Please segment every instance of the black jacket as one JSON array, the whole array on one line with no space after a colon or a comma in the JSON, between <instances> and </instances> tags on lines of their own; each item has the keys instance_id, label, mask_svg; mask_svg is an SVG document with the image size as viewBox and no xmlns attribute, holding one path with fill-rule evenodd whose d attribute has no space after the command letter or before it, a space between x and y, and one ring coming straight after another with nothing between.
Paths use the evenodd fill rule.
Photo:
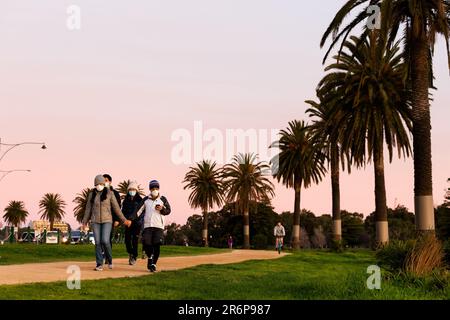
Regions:
<instances>
[{"instance_id":1,"label":"black jacket","mask_svg":"<svg viewBox=\"0 0 450 320\"><path fill-rule=\"evenodd\" d=\"M140 205L142 201L142 197L138 194L137 194L132 198L128 193L124 200L122 206L122 212L125 217L129 220L134 220L137 218L136 214L138 206Z\"/></svg>"},{"instance_id":2,"label":"black jacket","mask_svg":"<svg viewBox=\"0 0 450 320\"><path fill-rule=\"evenodd\" d=\"M120 193L111 186L110 189L113 193L116 199L119 206L120 208L121 206L121 198ZM112 214L113 220L114 222L119 221L120 223L120 219L118 219L118 218L114 213Z\"/></svg>"}]
</instances>

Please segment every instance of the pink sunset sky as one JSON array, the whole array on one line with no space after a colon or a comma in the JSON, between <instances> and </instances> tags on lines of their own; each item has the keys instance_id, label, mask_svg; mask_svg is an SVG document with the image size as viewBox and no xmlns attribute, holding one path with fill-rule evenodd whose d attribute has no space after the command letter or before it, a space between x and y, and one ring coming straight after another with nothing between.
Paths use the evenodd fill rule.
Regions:
<instances>
[{"instance_id":1,"label":"pink sunset sky","mask_svg":"<svg viewBox=\"0 0 450 320\"><path fill-rule=\"evenodd\" d=\"M332 0L307 2L295 0L147 0L118 1L90 0L42 0L38 1L4 0L0 12L0 137L4 143L31 141L45 141L48 147L45 151L36 146L22 146L9 153L0 164L0 170L31 169L32 173L13 173L0 182L0 211L12 200L24 201L32 219L38 219L38 202L45 193L60 193L67 203L65 220L75 226L72 200L83 188L92 186L96 173L111 173L114 185L125 179L136 180L147 189L150 179L158 179L173 208L169 222L185 223L187 217L201 211L191 209L181 182L189 166L173 163L172 150L178 144L171 139L173 133L180 129L186 129L194 135L194 121L201 121L205 130L250 129L260 131L285 128L290 120L306 118L304 100L314 98L316 85L323 75L322 58L325 52L319 48L319 39L336 11L345 1ZM450 106L450 81L443 42L441 38L435 54L435 71L437 90L432 104L434 199L436 205L441 203L450 173ZM341 193L341 209L369 214L374 208L374 187L372 167L368 166L366 170L354 171L351 176L342 174ZM396 160L386 170L388 205L403 204L413 210L413 159ZM319 215L331 212L331 186L327 175L322 183L302 192L301 206ZM277 184L273 204L277 212L293 210L294 192ZM81 8L81 30L67 29L67 8L73 4Z\"/></svg>"}]
</instances>

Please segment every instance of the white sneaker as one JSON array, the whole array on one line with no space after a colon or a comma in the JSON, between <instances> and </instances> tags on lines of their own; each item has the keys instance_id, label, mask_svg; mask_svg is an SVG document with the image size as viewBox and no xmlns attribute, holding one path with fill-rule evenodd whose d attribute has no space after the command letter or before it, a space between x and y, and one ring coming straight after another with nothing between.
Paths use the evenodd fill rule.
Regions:
<instances>
[{"instance_id":1,"label":"white sneaker","mask_svg":"<svg viewBox=\"0 0 450 320\"><path fill-rule=\"evenodd\" d=\"M109 264L108 267L109 269L113 269L113 264Z\"/></svg>"},{"instance_id":2,"label":"white sneaker","mask_svg":"<svg viewBox=\"0 0 450 320\"><path fill-rule=\"evenodd\" d=\"M103 266L98 266L93 270L98 271L103 271Z\"/></svg>"}]
</instances>

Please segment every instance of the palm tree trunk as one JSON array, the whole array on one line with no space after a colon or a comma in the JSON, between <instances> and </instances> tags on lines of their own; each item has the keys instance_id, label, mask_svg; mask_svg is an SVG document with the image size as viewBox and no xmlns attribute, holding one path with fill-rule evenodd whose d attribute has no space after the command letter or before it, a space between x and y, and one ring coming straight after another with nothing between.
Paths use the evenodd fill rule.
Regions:
<instances>
[{"instance_id":1,"label":"palm tree trunk","mask_svg":"<svg viewBox=\"0 0 450 320\"><path fill-rule=\"evenodd\" d=\"M54 221L52 220L50 220L50 231L53 231L54 223Z\"/></svg>"},{"instance_id":2,"label":"palm tree trunk","mask_svg":"<svg viewBox=\"0 0 450 320\"><path fill-rule=\"evenodd\" d=\"M340 181L339 158L339 151L337 146L333 146L331 150L331 164L330 162L331 170L332 197L332 210L333 224L332 228L333 234L333 239L338 241L342 239L342 225L341 221L340 198Z\"/></svg>"},{"instance_id":3,"label":"palm tree trunk","mask_svg":"<svg viewBox=\"0 0 450 320\"><path fill-rule=\"evenodd\" d=\"M249 208L247 203L244 208L243 224L244 232L244 249L250 249L250 241L249 222Z\"/></svg>"},{"instance_id":4,"label":"palm tree trunk","mask_svg":"<svg viewBox=\"0 0 450 320\"><path fill-rule=\"evenodd\" d=\"M202 235L202 239L204 239L204 246L207 247L209 246L208 235L208 214L207 210L203 210L203 226Z\"/></svg>"},{"instance_id":5,"label":"palm tree trunk","mask_svg":"<svg viewBox=\"0 0 450 320\"><path fill-rule=\"evenodd\" d=\"M294 250L299 250L300 248L300 218L301 204L300 206L301 198L301 190L302 180L300 179L295 178L294 186L295 194L295 198L294 211L293 220L292 245Z\"/></svg>"},{"instance_id":6,"label":"palm tree trunk","mask_svg":"<svg viewBox=\"0 0 450 320\"><path fill-rule=\"evenodd\" d=\"M434 231L435 227L432 182L431 139L431 120L429 98L429 94L430 74L428 58L429 53L428 42L423 36L412 41L411 50L411 73L413 113L412 111L413 127L414 170L414 181L416 229L419 231Z\"/></svg>"},{"instance_id":7,"label":"palm tree trunk","mask_svg":"<svg viewBox=\"0 0 450 320\"><path fill-rule=\"evenodd\" d=\"M385 186L384 165L383 145L379 146L374 145L374 160L375 182L375 206L376 228L376 245L384 245L389 242L388 223L387 217L386 190Z\"/></svg>"}]
</instances>

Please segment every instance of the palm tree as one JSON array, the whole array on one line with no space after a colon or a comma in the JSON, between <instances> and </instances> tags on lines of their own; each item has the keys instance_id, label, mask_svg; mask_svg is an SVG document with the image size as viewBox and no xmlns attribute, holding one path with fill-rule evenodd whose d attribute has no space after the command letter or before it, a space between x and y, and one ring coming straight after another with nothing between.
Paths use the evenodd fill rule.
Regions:
<instances>
[{"instance_id":1,"label":"palm tree","mask_svg":"<svg viewBox=\"0 0 450 320\"><path fill-rule=\"evenodd\" d=\"M340 152L340 142L333 139L332 133L333 131L333 123L331 117L333 111L334 105L329 102L333 100L325 97L319 97L320 103L310 100L306 101L311 107L306 111L310 117L314 118L310 131L311 130L317 143L321 148L326 157L330 169L332 192L332 217L333 221L332 232L334 240L339 241L342 239L342 226L341 217L340 194L340 172L339 163L341 162L344 169L344 157L341 157ZM326 94L336 98L337 92L334 90ZM348 170L350 173L350 163L348 166Z\"/></svg>"},{"instance_id":2,"label":"palm tree","mask_svg":"<svg viewBox=\"0 0 450 320\"><path fill-rule=\"evenodd\" d=\"M204 239L204 245L208 247L208 209L212 209L214 205L220 206L223 202L223 185L221 179L222 173L220 169L216 169L216 162L211 163L205 160L199 163L198 162L196 167L190 167L184 178L183 183L187 183L183 188L192 190L188 200L192 208L201 208L203 215L203 226L202 237Z\"/></svg>"},{"instance_id":3,"label":"palm tree","mask_svg":"<svg viewBox=\"0 0 450 320\"><path fill-rule=\"evenodd\" d=\"M125 180L121 182L120 182L117 187L117 190L121 196L122 201L126 196L128 193L128 187L132 181L130 180ZM144 195L144 190L139 184L137 192L142 196Z\"/></svg>"},{"instance_id":4,"label":"palm tree","mask_svg":"<svg viewBox=\"0 0 450 320\"><path fill-rule=\"evenodd\" d=\"M348 0L338 12L322 37L321 46L332 36L332 43L324 59L339 41L345 42L350 33L369 17L367 8L371 5L381 5L381 25L382 33L389 33L389 45L393 43L400 32L404 45L404 51L410 85L412 89L411 93L413 130L414 170L415 212L417 231L435 231L433 200L431 148L431 122L429 92L429 88L433 86L433 56L436 39L438 35L443 35L446 41L447 53L450 69L450 0ZM359 8L363 9L347 25L341 27L345 19ZM362 38L366 37L371 31L365 28Z\"/></svg>"},{"instance_id":5,"label":"palm tree","mask_svg":"<svg viewBox=\"0 0 450 320\"><path fill-rule=\"evenodd\" d=\"M62 198L60 194L46 193L40 201L39 204L40 211L39 212L41 215L41 219L44 219L50 221L50 230L53 230L53 226L55 221L60 221L65 214L64 209L66 205L65 201Z\"/></svg>"},{"instance_id":6,"label":"palm tree","mask_svg":"<svg viewBox=\"0 0 450 320\"><path fill-rule=\"evenodd\" d=\"M86 209L87 199L88 201L89 194L91 190L90 188L86 188L81 191L81 192L77 194L75 198L72 202L76 204L75 208L73 209L74 217L76 218L77 222L82 223Z\"/></svg>"},{"instance_id":7,"label":"palm tree","mask_svg":"<svg viewBox=\"0 0 450 320\"><path fill-rule=\"evenodd\" d=\"M319 183L326 171L324 164L324 155L321 150L308 126L307 126L304 121L290 121L288 128L280 131L280 139L272 144L271 147L276 147L280 149L280 153L272 159L273 171L273 175L279 182L281 181L286 187L294 189L295 195L293 222L292 243L294 249L300 249L300 211L301 189L303 185L307 189L312 183Z\"/></svg>"},{"instance_id":8,"label":"palm tree","mask_svg":"<svg viewBox=\"0 0 450 320\"><path fill-rule=\"evenodd\" d=\"M224 185L227 202L236 202L243 213L244 237L244 249L250 249L250 244L249 214L250 202L266 201L267 203L274 194L274 185L266 176L266 172L269 172L270 166L263 162L257 162L257 156L254 154L247 153L245 154L239 154L233 157L232 163L225 165L223 173Z\"/></svg>"},{"instance_id":9,"label":"palm tree","mask_svg":"<svg viewBox=\"0 0 450 320\"><path fill-rule=\"evenodd\" d=\"M8 205L4 210L4 214L3 217L4 221L10 225L14 226L17 230L21 223L24 223L26 220L26 218L29 214L25 207L24 202L20 201L10 201Z\"/></svg>"},{"instance_id":10,"label":"palm tree","mask_svg":"<svg viewBox=\"0 0 450 320\"><path fill-rule=\"evenodd\" d=\"M384 141L388 149L390 162L392 161L394 148L398 148L398 154L407 157L410 153L410 145L408 133L411 129L411 107L408 99L409 91L406 86L406 66L402 59L398 43L391 47L386 45L384 37L374 31L368 40L363 40L352 36L350 41L345 42L343 51L340 56L335 56L336 62L327 67L325 71L330 71L322 80L319 85L319 95L325 95L333 90L338 92L333 99L337 99L336 106L331 116L333 127L332 138L342 142L342 152L348 152L357 166L362 166L373 159L375 178L375 200L377 227L377 244L384 244L388 242L388 235L386 193L384 170Z\"/></svg>"}]
</instances>

